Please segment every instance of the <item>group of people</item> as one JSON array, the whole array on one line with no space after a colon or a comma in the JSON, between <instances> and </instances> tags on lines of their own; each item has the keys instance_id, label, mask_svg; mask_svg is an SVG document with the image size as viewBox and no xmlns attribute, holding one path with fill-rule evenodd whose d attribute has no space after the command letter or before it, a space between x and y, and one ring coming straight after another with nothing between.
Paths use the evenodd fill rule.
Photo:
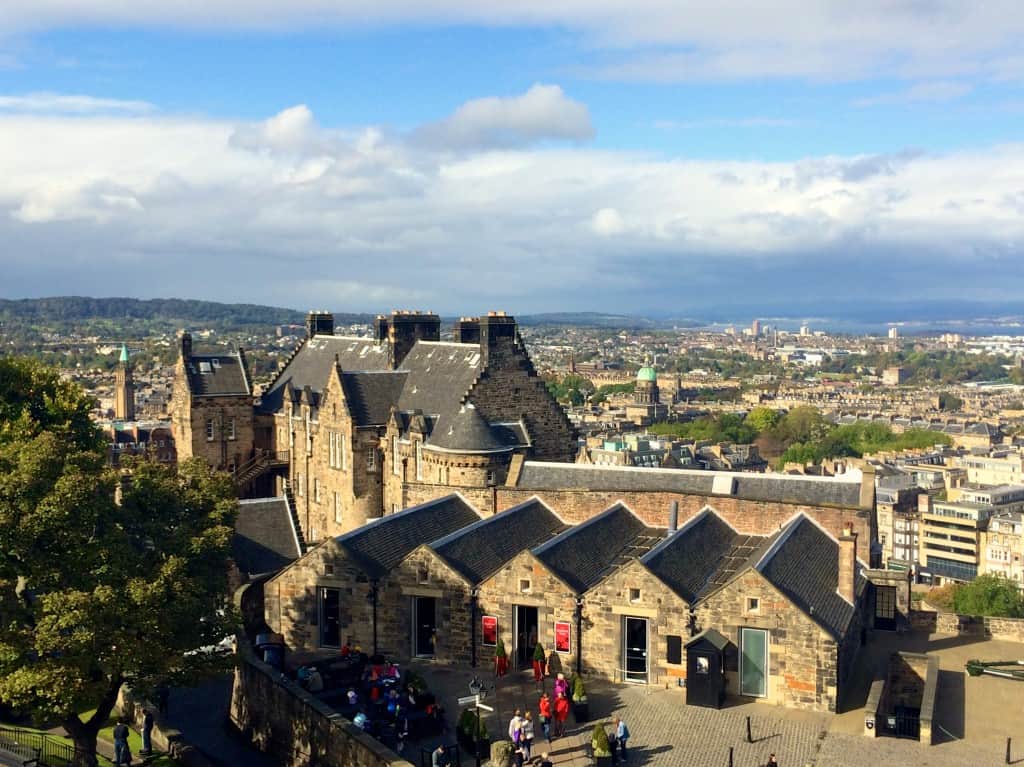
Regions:
<instances>
[{"instance_id":1,"label":"group of people","mask_svg":"<svg viewBox=\"0 0 1024 767\"><path fill-rule=\"evenodd\" d=\"M555 684L556 699L553 713L551 700L546 692L541 694L538 704L539 719L545 738L549 744L553 737L557 738L565 735L565 722L568 716L569 706L567 695L567 684L560 674ZM519 767L532 762L535 733L532 712L516 709L508 725L508 735L513 745L515 764ZM625 763L627 758L627 744L630 734L627 725L619 716L614 721L614 731L609 737L614 763ZM550 764L547 753L542 753L540 761L540 767ZM565 686L559 690L559 682ZM552 722L555 726L552 734Z\"/></svg>"},{"instance_id":2,"label":"group of people","mask_svg":"<svg viewBox=\"0 0 1024 767\"><path fill-rule=\"evenodd\" d=\"M114 766L119 767L131 765L132 761L132 756L129 744L130 729L125 718L121 716L113 729L114 751ZM148 756L152 754L152 732L154 725L154 714L148 709L144 709L143 724L141 732L142 746L140 750L140 755Z\"/></svg>"}]
</instances>

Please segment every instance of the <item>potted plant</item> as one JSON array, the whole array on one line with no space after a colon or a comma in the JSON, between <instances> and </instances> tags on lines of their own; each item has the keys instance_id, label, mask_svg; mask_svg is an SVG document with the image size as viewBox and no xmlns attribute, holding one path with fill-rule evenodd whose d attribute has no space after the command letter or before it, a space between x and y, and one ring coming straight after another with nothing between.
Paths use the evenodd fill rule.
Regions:
<instances>
[{"instance_id":1,"label":"potted plant","mask_svg":"<svg viewBox=\"0 0 1024 767\"><path fill-rule=\"evenodd\" d=\"M503 639L499 638L495 650L495 674L499 677L503 676L507 673L508 667L508 658L506 649L504 644Z\"/></svg>"},{"instance_id":2,"label":"potted plant","mask_svg":"<svg viewBox=\"0 0 1024 767\"><path fill-rule=\"evenodd\" d=\"M589 705L582 677L574 674L572 678L570 687L574 718L579 723L589 720Z\"/></svg>"},{"instance_id":3,"label":"potted plant","mask_svg":"<svg viewBox=\"0 0 1024 767\"><path fill-rule=\"evenodd\" d=\"M544 668L546 661L546 655L542 645L539 641L535 647L532 658L532 663L535 682L541 682L544 676Z\"/></svg>"},{"instance_id":4,"label":"potted plant","mask_svg":"<svg viewBox=\"0 0 1024 767\"><path fill-rule=\"evenodd\" d=\"M457 726L457 738L464 749L471 753L476 753L482 759L486 759L490 753L490 745L489 734L485 722L478 718L477 712L472 709L465 709L460 715Z\"/></svg>"},{"instance_id":5,"label":"potted plant","mask_svg":"<svg viewBox=\"0 0 1024 767\"><path fill-rule=\"evenodd\" d=\"M593 727L591 745L594 762L598 767L611 767L612 763L612 756L609 741L603 724L599 723Z\"/></svg>"}]
</instances>

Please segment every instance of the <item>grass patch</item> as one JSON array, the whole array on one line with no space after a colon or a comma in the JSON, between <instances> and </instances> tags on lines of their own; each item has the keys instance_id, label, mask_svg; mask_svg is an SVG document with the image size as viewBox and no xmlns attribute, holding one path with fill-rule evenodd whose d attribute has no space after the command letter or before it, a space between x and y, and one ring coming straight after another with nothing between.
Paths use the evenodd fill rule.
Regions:
<instances>
[{"instance_id":1,"label":"grass patch","mask_svg":"<svg viewBox=\"0 0 1024 767\"><path fill-rule=\"evenodd\" d=\"M154 767L180 767L180 763L166 754L154 750L153 754L145 763ZM142 741L140 733L129 727L129 734L128 743L134 762L141 758ZM113 730L117 723L117 715L112 715L99 731L98 738L113 744ZM94 709L80 714L80 718L84 721L93 715Z\"/></svg>"}]
</instances>

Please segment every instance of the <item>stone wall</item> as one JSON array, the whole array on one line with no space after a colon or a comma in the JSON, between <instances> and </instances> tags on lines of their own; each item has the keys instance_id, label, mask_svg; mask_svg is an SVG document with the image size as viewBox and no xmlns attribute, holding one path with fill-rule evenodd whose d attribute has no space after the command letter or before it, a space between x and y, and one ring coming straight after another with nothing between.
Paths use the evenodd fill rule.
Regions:
<instances>
[{"instance_id":1,"label":"stone wall","mask_svg":"<svg viewBox=\"0 0 1024 767\"><path fill-rule=\"evenodd\" d=\"M1024 619L959 615L954 613L914 610L910 612L911 629L932 633L974 635L998 640L1024 643Z\"/></svg>"},{"instance_id":2,"label":"stone wall","mask_svg":"<svg viewBox=\"0 0 1024 767\"><path fill-rule=\"evenodd\" d=\"M721 590L713 594L696 608L699 629L713 627L735 645L726 655L727 693L739 695L738 662L737 658L741 627L764 629L769 632L769 676L765 701L790 707L835 712L838 692L838 649L836 641L755 571L748 571ZM751 597L759 600L756 611L748 610L748 601Z\"/></svg>"},{"instance_id":3,"label":"stone wall","mask_svg":"<svg viewBox=\"0 0 1024 767\"><path fill-rule=\"evenodd\" d=\"M315 764L329 767L412 767L411 763L403 759L338 715L333 710L256 658L248 645L240 646L231 703L230 722L258 749L275 755L282 764L293 767Z\"/></svg>"},{"instance_id":4,"label":"stone wall","mask_svg":"<svg viewBox=\"0 0 1024 767\"><path fill-rule=\"evenodd\" d=\"M690 638L688 626L689 606L641 563L634 560L610 575L586 593L584 606L583 669L620 682L625 662L623 655L624 616L648 619L648 670L650 682L657 685L676 686L686 676L685 655L678 664L669 664L667 657L669 636L677 636L684 643Z\"/></svg>"},{"instance_id":5,"label":"stone wall","mask_svg":"<svg viewBox=\"0 0 1024 767\"><path fill-rule=\"evenodd\" d=\"M552 659L553 672L559 670L570 671L574 669L579 645L574 614L576 607L576 593L557 577L540 560L524 550L479 586L478 615L496 616L498 620L498 632L510 657L514 654L517 639L513 631L515 605L537 607L537 639ZM571 652L567 654L554 654L554 625L556 621L571 623ZM493 667L495 649L481 644L478 648L478 666ZM528 588L524 589L524 581L528 582ZM585 646L584 657L589 652ZM532 659L532 647L528 655ZM478 643L480 638L478 625Z\"/></svg>"},{"instance_id":6,"label":"stone wall","mask_svg":"<svg viewBox=\"0 0 1024 767\"><path fill-rule=\"evenodd\" d=\"M537 495L567 522L575 523L591 518L621 500L648 525L665 528L668 523L669 508L672 501L679 501L679 527L707 506L714 508L720 516L741 533L752 534L768 534L776 531L799 512L805 512L838 538L847 526L851 526L863 543L874 539L872 535L873 515L870 510L751 500L721 496L685 495L663 492L623 491L594 491L581 488L550 490L533 490L499 487L497 491L497 507L500 512Z\"/></svg>"}]
</instances>

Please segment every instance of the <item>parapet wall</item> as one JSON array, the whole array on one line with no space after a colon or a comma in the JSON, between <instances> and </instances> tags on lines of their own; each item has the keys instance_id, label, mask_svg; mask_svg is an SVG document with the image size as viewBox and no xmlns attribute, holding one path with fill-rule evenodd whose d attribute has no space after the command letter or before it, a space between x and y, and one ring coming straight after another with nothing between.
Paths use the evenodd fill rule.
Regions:
<instances>
[{"instance_id":1,"label":"parapet wall","mask_svg":"<svg viewBox=\"0 0 1024 767\"><path fill-rule=\"evenodd\" d=\"M910 622L912 629L932 633L955 634L980 636L998 640L1024 643L1024 619L959 615L955 613L915 610L910 611Z\"/></svg>"},{"instance_id":2,"label":"parapet wall","mask_svg":"<svg viewBox=\"0 0 1024 767\"><path fill-rule=\"evenodd\" d=\"M286 767L297 767L315 764L324 767L413 767L410 762L402 759L277 671L257 658L248 642L242 640L239 645L230 713L231 722L257 749L274 754Z\"/></svg>"}]
</instances>

